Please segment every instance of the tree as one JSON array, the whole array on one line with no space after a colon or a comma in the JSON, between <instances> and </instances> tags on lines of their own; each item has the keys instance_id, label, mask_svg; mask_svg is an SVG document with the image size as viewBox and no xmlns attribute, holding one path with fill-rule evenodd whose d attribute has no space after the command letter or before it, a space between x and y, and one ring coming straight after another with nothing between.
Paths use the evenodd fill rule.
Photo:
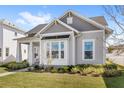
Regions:
<instances>
[{"instance_id":1,"label":"tree","mask_svg":"<svg viewBox=\"0 0 124 93\"><path fill-rule=\"evenodd\" d=\"M103 8L105 12L110 20L112 25L113 25L113 29L112 27L113 31L113 33L108 40L109 42L110 40L113 41L114 45L117 45L124 44L124 6L115 5L117 6L112 5L114 6L103 6Z\"/></svg>"}]
</instances>

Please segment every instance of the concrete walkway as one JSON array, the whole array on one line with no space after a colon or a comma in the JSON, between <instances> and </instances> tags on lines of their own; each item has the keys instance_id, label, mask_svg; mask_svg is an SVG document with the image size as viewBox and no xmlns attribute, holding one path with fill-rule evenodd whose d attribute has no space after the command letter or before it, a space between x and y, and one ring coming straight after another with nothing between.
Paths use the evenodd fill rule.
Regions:
<instances>
[{"instance_id":1,"label":"concrete walkway","mask_svg":"<svg viewBox=\"0 0 124 93\"><path fill-rule=\"evenodd\" d=\"M11 72L0 73L0 77L6 76L9 75L14 74L18 72L23 72L28 71L28 68L24 68L26 69L22 69Z\"/></svg>"},{"instance_id":2,"label":"concrete walkway","mask_svg":"<svg viewBox=\"0 0 124 93\"><path fill-rule=\"evenodd\" d=\"M1 73L0 76L1 77L13 74L17 73L15 72L4 72L6 73Z\"/></svg>"}]
</instances>

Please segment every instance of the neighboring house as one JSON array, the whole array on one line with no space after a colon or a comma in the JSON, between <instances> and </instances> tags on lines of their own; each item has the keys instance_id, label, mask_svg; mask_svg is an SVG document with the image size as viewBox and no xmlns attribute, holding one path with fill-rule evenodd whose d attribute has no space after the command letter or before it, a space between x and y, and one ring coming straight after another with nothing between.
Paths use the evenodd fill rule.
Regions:
<instances>
[{"instance_id":1,"label":"neighboring house","mask_svg":"<svg viewBox=\"0 0 124 93\"><path fill-rule=\"evenodd\" d=\"M25 44L29 45L28 51L29 50L28 60L30 64L31 65L35 64L46 65L67 65L86 64L104 64L105 62L105 48L106 50L105 42L106 38L112 33L112 31L109 27L108 29L107 23L104 17L103 16L88 18L81 15L73 11L69 11L57 19L54 20L47 24L41 24L37 26L25 34L27 35L27 36L23 38L19 38L17 39L18 45L18 53L17 60L19 63L21 59L20 54L21 56L20 46L21 44Z\"/></svg>"},{"instance_id":2,"label":"neighboring house","mask_svg":"<svg viewBox=\"0 0 124 93\"><path fill-rule=\"evenodd\" d=\"M15 61L16 59L16 55L17 41L13 40L14 39L18 37L22 37L23 36L24 38L24 33L26 33L15 26L15 25L6 20L0 20L0 62L6 62ZM27 59L27 52L26 54L27 50L27 45L22 45L22 50L23 58L22 56L23 60L26 59Z\"/></svg>"},{"instance_id":3,"label":"neighboring house","mask_svg":"<svg viewBox=\"0 0 124 93\"><path fill-rule=\"evenodd\" d=\"M117 64L124 65L124 44L120 44L122 45L109 46L111 47L111 52L109 53L110 52L106 53L106 57L110 59L115 63Z\"/></svg>"}]
</instances>

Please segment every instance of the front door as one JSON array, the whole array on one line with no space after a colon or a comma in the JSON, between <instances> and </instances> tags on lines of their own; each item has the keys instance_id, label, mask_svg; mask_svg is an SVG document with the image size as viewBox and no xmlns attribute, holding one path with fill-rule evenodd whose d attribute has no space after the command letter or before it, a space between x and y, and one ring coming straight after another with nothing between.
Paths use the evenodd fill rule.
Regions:
<instances>
[{"instance_id":1,"label":"front door","mask_svg":"<svg viewBox=\"0 0 124 93\"><path fill-rule=\"evenodd\" d=\"M36 46L34 48L34 64L39 64L39 48L40 47Z\"/></svg>"},{"instance_id":2,"label":"front door","mask_svg":"<svg viewBox=\"0 0 124 93\"><path fill-rule=\"evenodd\" d=\"M46 40L45 41L45 51L44 49L45 53L45 63L48 65L68 65L68 51L67 46L68 48L67 41L68 40L48 40L50 41Z\"/></svg>"}]
</instances>

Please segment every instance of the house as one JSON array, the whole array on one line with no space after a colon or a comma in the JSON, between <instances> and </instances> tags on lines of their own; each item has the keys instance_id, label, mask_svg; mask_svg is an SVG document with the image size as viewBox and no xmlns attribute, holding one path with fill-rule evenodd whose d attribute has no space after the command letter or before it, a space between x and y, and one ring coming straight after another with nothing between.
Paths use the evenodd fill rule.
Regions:
<instances>
[{"instance_id":1,"label":"house","mask_svg":"<svg viewBox=\"0 0 124 93\"><path fill-rule=\"evenodd\" d=\"M13 40L15 38L20 37L24 37L24 34L25 32L18 28L12 23L6 20L2 19L0 21L0 62L6 62L15 61L16 59L16 53L17 41ZM24 59L22 60L27 59L27 52L26 54L27 50L27 45L22 45L22 55L23 53L22 59Z\"/></svg>"},{"instance_id":2,"label":"house","mask_svg":"<svg viewBox=\"0 0 124 93\"><path fill-rule=\"evenodd\" d=\"M20 38L17 39L18 45L18 53L17 60L19 63L21 59L20 54L21 56L20 45L23 44L27 44L29 53L28 58L30 65L36 64L45 65L58 65L56 66L67 65L86 64L104 64L105 62L105 47L106 49L105 42L106 38L112 33L112 30L109 28L105 19L103 16L89 18L81 15L76 12L72 11L68 11L63 14L63 15L47 24L41 24L37 26L24 34L26 34L26 37Z\"/></svg>"},{"instance_id":3,"label":"house","mask_svg":"<svg viewBox=\"0 0 124 93\"><path fill-rule=\"evenodd\" d=\"M124 44L118 44L120 45L115 45L109 46L108 50L109 48L109 52L106 53L106 57L113 61L113 62L117 64L122 65L124 66ZM111 51L110 52L110 50L111 50Z\"/></svg>"}]
</instances>

